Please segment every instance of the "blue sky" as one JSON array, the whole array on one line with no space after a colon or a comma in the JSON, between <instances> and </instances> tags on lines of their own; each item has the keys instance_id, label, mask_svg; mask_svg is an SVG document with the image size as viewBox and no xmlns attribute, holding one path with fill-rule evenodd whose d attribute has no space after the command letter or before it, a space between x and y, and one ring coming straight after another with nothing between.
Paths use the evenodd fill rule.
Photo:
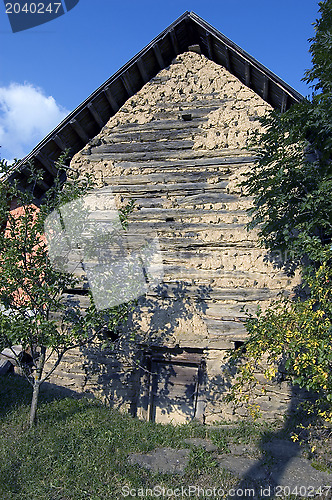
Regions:
<instances>
[{"instance_id":1,"label":"blue sky","mask_svg":"<svg viewBox=\"0 0 332 500\"><path fill-rule=\"evenodd\" d=\"M314 33L312 24L318 15L318 2L314 0L167 0L136 0L117 2L110 0L80 0L77 6L61 17L41 26L17 33L12 33L3 2L0 3L0 146L0 156L9 160L26 154L72 110L100 85L186 10L193 10L305 96L311 91L301 80L304 72L310 65L309 44L308 40Z\"/></svg>"}]
</instances>

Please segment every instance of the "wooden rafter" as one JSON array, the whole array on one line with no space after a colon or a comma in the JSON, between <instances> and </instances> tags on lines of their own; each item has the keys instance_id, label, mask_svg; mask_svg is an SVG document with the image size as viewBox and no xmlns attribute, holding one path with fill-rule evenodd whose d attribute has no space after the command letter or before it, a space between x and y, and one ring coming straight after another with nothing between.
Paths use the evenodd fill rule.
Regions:
<instances>
[{"instance_id":1,"label":"wooden rafter","mask_svg":"<svg viewBox=\"0 0 332 500\"><path fill-rule=\"evenodd\" d=\"M89 137L81 125L77 120L76 118L73 118L69 123L73 129L84 143L87 144L85 143L89 142Z\"/></svg>"},{"instance_id":2,"label":"wooden rafter","mask_svg":"<svg viewBox=\"0 0 332 500\"><path fill-rule=\"evenodd\" d=\"M97 110L92 102L90 102L87 106L94 119L100 128L104 127L104 123Z\"/></svg>"},{"instance_id":3,"label":"wooden rafter","mask_svg":"<svg viewBox=\"0 0 332 500\"><path fill-rule=\"evenodd\" d=\"M149 78L144 65L141 58L136 61L137 67L144 83L144 84L148 82L149 80Z\"/></svg>"},{"instance_id":4,"label":"wooden rafter","mask_svg":"<svg viewBox=\"0 0 332 500\"><path fill-rule=\"evenodd\" d=\"M153 51L157 60L158 64L160 67L160 69L163 69L165 66L164 60L159 47L156 43L153 47Z\"/></svg>"},{"instance_id":5,"label":"wooden rafter","mask_svg":"<svg viewBox=\"0 0 332 500\"><path fill-rule=\"evenodd\" d=\"M118 111L120 107L114 97L109 87L107 87L104 89L104 93L114 113Z\"/></svg>"},{"instance_id":6,"label":"wooden rafter","mask_svg":"<svg viewBox=\"0 0 332 500\"><path fill-rule=\"evenodd\" d=\"M173 29L171 30L170 31L170 37L173 49L176 55L177 55L181 52L180 51L177 39L176 34L174 29Z\"/></svg>"}]
</instances>

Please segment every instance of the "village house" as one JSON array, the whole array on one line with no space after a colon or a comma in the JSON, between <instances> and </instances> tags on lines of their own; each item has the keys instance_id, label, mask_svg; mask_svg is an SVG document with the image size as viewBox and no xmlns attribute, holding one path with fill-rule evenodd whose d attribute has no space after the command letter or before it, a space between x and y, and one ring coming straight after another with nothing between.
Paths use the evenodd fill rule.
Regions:
<instances>
[{"instance_id":1,"label":"village house","mask_svg":"<svg viewBox=\"0 0 332 500\"><path fill-rule=\"evenodd\" d=\"M222 400L230 382L227 366L227 350L240 347L246 336L244 322L246 309L253 314L258 306L264 308L280 293L289 293L298 282L298 276L289 276L260 248L256 232L245 229L251 201L238 185L255 161L254 153L248 149L251 134L258 126L257 117L273 108L283 112L303 97L256 60L194 13L186 12L92 94L45 138L10 174L25 184L25 162L31 159L45 174L37 188L36 198L43 196L56 174L56 161L65 150L70 149L71 168L92 173L101 188L110 187L119 207L135 199L134 211L129 216L129 232L138 236L158 236L164 275L162 281L139 298L137 306L124 330L113 336L114 348L102 348L99 344L69 352L52 376L51 383L79 392L99 396L111 404L141 418L162 422L181 422L195 418L208 423L223 419L234 419L244 415L244 409L234 410ZM281 379L265 386L267 392L256 397L265 418L273 419L287 412L292 396L288 383ZM82 287L68 291L68 298L86 306L86 277L81 269Z\"/></svg>"}]
</instances>

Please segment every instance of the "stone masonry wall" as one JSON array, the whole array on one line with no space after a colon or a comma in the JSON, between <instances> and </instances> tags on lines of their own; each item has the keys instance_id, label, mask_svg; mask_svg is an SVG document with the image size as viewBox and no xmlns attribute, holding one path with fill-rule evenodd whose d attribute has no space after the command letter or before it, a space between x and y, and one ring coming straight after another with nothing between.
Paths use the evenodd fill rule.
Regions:
<instances>
[{"instance_id":1,"label":"stone masonry wall","mask_svg":"<svg viewBox=\"0 0 332 500\"><path fill-rule=\"evenodd\" d=\"M137 346L159 346L202 349L206 360L207 378L205 419L208 423L223 418L234 418L233 411L220 400L227 388L224 381L225 349L234 347L234 343L245 338L243 306L253 313L259 304L263 309L280 292L290 291L299 280L298 276L291 278L266 260L265 252L259 246L256 233L247 231L245 225L249 221L246 211L251 202L238 184L256 159L246 148L252 132L258 125L256 119L270 108L263 100L223 68L192 51L180 55L137 93L113 116L98 135L72 159L71 166L93 174L101 187L111 186L119 207L135 198L135 209L130 218L129 229L140 235L158 235L161 247L165 273L163 285L142 298L132 320L131 327L135 333ZM101 392L99 371L115 401L127 401L126 407L133 405L133 394L139 390L139 380L131 362L118 363L116 354L105 356L95 352L94 377L81 366L71 384L79 391ZM279 386L268 384L262 407L265 418L273 418L283 413L291 402L291 393L286 383ZM64 364L55 377L70 371L70 366Z\"/></svg>"}]
</instances>

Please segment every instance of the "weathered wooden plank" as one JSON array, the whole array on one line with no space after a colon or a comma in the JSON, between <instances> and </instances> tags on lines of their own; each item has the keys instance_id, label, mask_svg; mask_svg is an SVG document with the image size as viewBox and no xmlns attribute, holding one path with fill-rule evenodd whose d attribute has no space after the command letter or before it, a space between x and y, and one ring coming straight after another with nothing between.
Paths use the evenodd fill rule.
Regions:
<instances>
[{"instance_id":1,"label":"weathered wooden plank","mask_svg":"<svg viewBox=\"0 0 332 500\"><path fill-rule=\"evenodd\" d=\"M164 197L144 197L134 196L129 193L122 193L123 201L124 203L131 199L135 199L135 205L137 209L146 208L163 208L169 206L169 201L167 197L166 192ZM203 205L211 203L211 198L207 199L205 198L200 202L195 201L195 202L188 203L188 207L185 206L185 202L182 203L183 207L191 210L198 205ZM222 192L218 198L218 203L230 204L238 200L237 198L231 199L223 199Z\"/></svg>"},{"instance_id":2,"label":"weathered wooden plank","mask_svg":"<svg viewBox=\"0 0 332 500\"><path fill-rule=\"evenodd\" d=\"M204 117L200 119L196 119L195 122L188 122L184 123L183 121L178 119L162 120L153 120L153 121L141 124L142 123L126 123L121 125L117 125L115 129L116 133L126 132L130 132L134 131L137 132L141 131L154 130L158 131L164 129L182 129L183 127L190 128L197 128L197 124L200 125L207 121Z\"/></svg>"},{"instance_id":3,"label":"weathered wooden plank","mask_svg":"<svg viewBox=\"0 0 332 500\"><path fill-rule=\"evenodd\" d=\"M198 248L208 248L212 247L219 248L221 247L221 243L216 241L209 241L203 240L199 238L195 238L187 236L185 237L166 237L162 235L159 237L159 241L162 247L165 248L191 249ZM223 242L223 248L257 248L257 242L246 240L243 241L231 241Z\"/></svg>"},{"instance_id":4,"label":"weathered wooden plank","mask_svg":"<svg viewBox=\"0 0 332 500\"><path fill-rule=\"evenodd\" d=\"M136 162L124 161L117 163L117 166L124 169L134 168L134 169L147 167L148 168L162 168L163 170L168 168L175 169L182 168L187 169L190 167L194 168L222 166L229 168L233 166L237 167L240 164L246 164L250 165L256 161L256 157L252 155L248 156L243 155L243 150L231 150L225 149L223 150L219 150L220 156L201 157L189 159L173 160L166 160L162 161L156 160L152 160L147 163L146 161L141 165Z\"/></svg>"},{"instance_id":5,"label":"weathered wooden plank","mask_svg":"<svg viewBox=\"0 0 332 500\"><path fill-rule=\"evenodd\" d=\"M275 297L280 293L280 289L259 288L245 287L239 287L225 288L208 285L198 285L186 284L178 280L178 283L174 283L162 284L158 289L153 291L149 290L146 299L143 299L143 303L151 297L176 298L185 297L189 295L196 298L201 301L209 303L208 300L217 301L236 301L244 303L249 302L254 302L267 301Z\"/></svg>"},{"instance_id":6,"label":"weathered wooden plank","mask_svg":"<svg viewBox=\"0 0 332 500\"><path fill-rule=\"evenodd\" d=\"M198 118L206 117L210 113L219 109L221 107L217 105L206 107L208 106L202 107L195 107L195 101L193 101L192 106L185 109L185 114L192 114L192 120L196 120ZM155 119L166 120L176 118L181 119L182 112L175 106L172 108L163 107L160 111L156 111L154 114ZM181 103L179 103L179 107L181 107Z\"/></svg>"},{"instance_id":7,"label":"weathered wooden plank","mask_svg":"<svg viewBox=\"0 0 332 500\"><path fill-rule=\"evenodd\" d=\"M222 303L212 302L207 303L206 306L205 313L206 317L217 320L234 321L239 319L243 320L246 318L246 314L243 308L243 303L233 304ZM246 308L252 315L257 311L257 304L249 304Z\"/></svg>"},{"instance_id":8,"label":"weathered wooden plank","mask_svg":"<svg viewBox=\"0 0 332 500\"><path fill-rule=\"evenodd\" d=\"M202 280L219 278L232 281L234 282L240 279L245 279L251 282L257 281L262 279L262 273L253 272L249 271L242 271L238 270L226 271L223 269L216 269L218 270L208 269L209 270L204 269L186 268L185 266L175 265L169 265L165 263L163 264L164 272L166 278L171 275L178 278L183 280L192 279L202 279Z\"/></svg>"},{"instance_id":9,"label":"weathered wooden plank","mask_svg":"<svg viewBox=\"0 0 332 500\"><path fill-rule=\"evenodd\" d=\"M149 130L145 131L133 132L111 133L107 136L103 138L104 144L123 143L142 142L157 143L158 141L187 139L191 139L193 133L198 136L202 134L203 130L197 127L197 135L194 131L194 127L190 128L166 129L153 131Z\"/></svg>"},{"instance_id":10,"label":"weathered wooden plank","mask_svg":"<svg viewBox=\"0 0 332 500\"><path fill-rule=\"evenodd\" d=\"M171 217L175 220L180 219L182 220L183 217L187 217L194 218L202 216L203 217L211 215L211 209L198 209L176 208L143 208L140 210L129 215L129 220L141 219L141 218L154 220L155 219L166 220L166 218ZM213 215L218 216L226 216L230 218L241 218L247 220L248 216L243 210L232 210L218 209L213 211Z\"/></svg>"},{"instance_id":11,"label":"weathered wooden plank","mask_svg":"<svg viewBox=\"0 0 332 500\"><path fill-rule=\"evenodd\" d=\"M153 223L176 223L181 224L189 220L193 223L203 223L211 225L219 223L229 224L230 223L237 223L246 226L251 219L245 211L219 210L214 211L201 209L183 208L178 210L174 209L153 208L151 209L144 207L129 215L129 223L139 221Z\"/></svg>"},{"instance_id":12,"label":"weathered wooden plank","mask_svg":"<svg viewBox=\"0 0 332 500\"><path fill-rule=\"evenodd\" d=\"M245 224L229 223L219 223L215 224L178 221L166 222L146 222L143 218L143 221L135 220L137 221L129 221L128 229L132 232L139 232L151 230L157 230L161 232L168 231L181 232L192 231L199 235L200 232L227 231L243 231L248 237L248 232Z\"/></svg>"},{"instance_id":13,"label":"weathered wooden plank","mask_svg":"<svg viewBox=\"0 0 332 500\"><path fill-rule=\"evenodd\" d=\"M197 109L202 108L202 109L207 108L209 111L213 107L220 107L229 102L234 102L234 99L229 98L225 98L209 97L206 96L205 98L201 97L197 97L194 101L180 101L176 102L176 106L182 109L193 108ZM162 102L164 101L155 103L156 108L170 109L174 108L174 102Z\"/></svg>"},{"instance_id":14,"label":"weathered wooden plank","mask_svg":"<svg viewBox=\"0 0 332 500\"><path fill-rule=\"evenodd\" d=\"M213 184L205 182L191 182L171 183L167 183L167 177L164 184L148 184L148 178L146 184L134 184L126 185L128 184L116 185L116 184L112 186L113 193L135 193L135 195L142 193L147 193L151 194L161 192L168 192L179 191L182 193L185 191L197 192L199 193L203 191L207 192L215 191L219 193L221 190L225 190L228 184L228 181L223 181Z\"/></svg>"},{"instance_id":15,"label":"weathered wooden plank","mask_svg":"<svg viewBox=\"0 0 332 500\"><path fill-rule=\"evenodd\" d=\"M181 140L179 141L174 140L170 141L150 142L134 143L114 143L104 144L97 146L91 148L91 154L116 153L127 153L146 152L150 152L163 150L180 150L191 149L194 144L194 140Z\"/></svg>"},{"instance_id":16,"label":"weathered wooden plank","mask_svg":"<svg viewBox=\"0 0 332 500\"><path fill-rule=\"evenodd\" d=\"M173 169L172 171L157 173L150 173L133 175L129 174L118 176L104 177L104 181L108 186L125 185L131 185L160 183L183 182L192 182L205 181L208 179L214 179L219 182L224 182L226 187L229 178L229 174L212 173L208 171L177 171Z\"/></svg>"},{"instance_id":17,"label":"weathered wooden plank","mask_svg":"<svg viewBox=\"0 0 332 500\"><path fill-rule=\"evenodd\" d=\"M177 204L181 205L188 204L198 204L198 205L210 203L216 203L229 202L238 200L238 196L231 195L224 192L209 192L205 193L193 195L189 195L181 198L177 200Z\"/></svg>"},{"instance_id":18,"label":"weathered wooden plank","mask_svg":"<svg viewBox=\"0 0 332 500\"><path fill-rule=\"evenodd\" d=\"M215 320L207 318L204 318L204 321L208 328L209 335L218 335L247 334L247 332L244 324L240 322L232 321Z\"/></svg>"},{"instance_id":19,"label":"weathered wooden plank","mask_svg":"<svg viewBox=\"0 0 332 500\"><path fill-rule=\"evenodd\" d=\"M123 152L119 153L113 152L98 152L93 151L89 157L89 161L98 161L110 159L117 160L121 162L130 161L139 161L143 162L153 160L157 161L166 160L173 158L178 161L204 159L208 163L207 159L210 158L225 157L229 152L226 150L212 150L214 151L200 149L196 150L190 149L180 150L182 149L167 149L167 150L135 152ZM84 151L80 152L83 156ZM223 163L230 162L228 160Z\"/></svg>"},{"instance_id":20,"label":"weathered wooden plank","mask_svg":"<svg viewBox=\"0 0 332 500\"><path fill-rule=\"evenodd\" d=\"M67 305L69 309L71 307L75 308L78 307L83 310L88 308L90 305L90 300L89 296L85 295L81 295L77 293L73 293L69 294L64 293L61 299L62 302Z\"/></svg>"},{"instance_id":21,"label":"weathered wooden plank","mask_svg":"<svg viewBox=\"0 0 332 500\"><path fill-rule=\"evenodd\" d=\"M186 237L176 236L171 237L171 236L160 235L159 240L161 247L166 249L170 249L174 248L179 250L186 249L184 250L190 249L194 250L195 249L220 248L222 243L215 241L203 240L200 238L196 238L186 235ZM244 249L253 248L257 248L257 242L246 240L242 241L223 241L222 247L226 249L233 248Z\"/></svg>"}]
</instances>

